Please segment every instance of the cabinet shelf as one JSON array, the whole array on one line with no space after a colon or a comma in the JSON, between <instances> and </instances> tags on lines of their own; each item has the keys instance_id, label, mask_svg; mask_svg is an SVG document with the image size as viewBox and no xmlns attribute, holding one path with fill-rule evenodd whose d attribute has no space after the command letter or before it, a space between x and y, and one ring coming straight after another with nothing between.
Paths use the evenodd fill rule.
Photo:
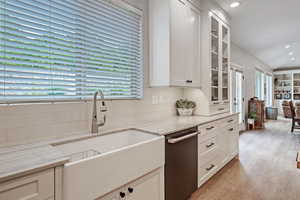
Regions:
<instances>
[{"instance_id":1,"label":"cabinet shelf","mask_svg":"<svg viewBox=\"0 0 300 200\"><path fill-rule=\"evenodd\" d=\"M227 45L228 45L228 41L224 40L222 42L226 44Z\"/></svg>"}]
</instances>

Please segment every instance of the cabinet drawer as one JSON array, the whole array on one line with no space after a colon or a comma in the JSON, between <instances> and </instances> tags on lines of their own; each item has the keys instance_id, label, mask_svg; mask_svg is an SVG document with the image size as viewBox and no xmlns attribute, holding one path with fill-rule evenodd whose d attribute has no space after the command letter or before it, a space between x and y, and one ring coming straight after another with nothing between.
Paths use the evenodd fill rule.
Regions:
<instances>
[{"instance_id":1,"label":"cabinet drawer","mask_svg":"<svg viewBox=\"0 0 300 200\"><path fill-rule=\"evenodd\" d=\"M237 115L236 115L229 117L221 120L220 122L220 126L223 127L225 127L231 125L233 126L238 124L238 119Z\"/></svg>"},{"instance_id":2,"label":"cabinet drawer","mask_svg":"<svg viewBox=\"0 0 300 200\"><path fill-rule=\"evenodd\" d=\"M217 172L218 168L219 159L217 158L213 160L202 165L198 167L198 183L204 182L203 181L203 180L208 178L209 177L213 175Z\"/></svg>"},{"instance_id":3,"label":"cabinet drawer","mask_svg":"<svg viewBox=\"0 0 300 200\"><path fill-rule=\"evenodd\" d=\"M10 181L0 184L0 199L6 200L43 200L50 199L54 197L54 169L50 169L45 171L27 176Z\"/></svg>"},{"instance_id":4,"label":"cabinet drawer","mask_svg":"<svg viewBox=\"0 0 300 200\"><path fill-rule=\"evenodd\" d=\"M239 126L236 124L231 124L227 125L225 128L224 126L225 131L229 133L236 134L238 135L239 130Z\"/></svg>"},{"instance_id":5,"label":"cabinet drawer","mask_svg":"<svg viewBox=\"0 0 300 200\"><path fill-rule=\"evenodd\" d=\"M215 123L210 123L206 125L203 125L198 127L199 135L200 137L199 138L200 142L205 141L211 138L216 136L216 132L218 131L219 123L217 122L213 122Z\"/></svg>"},{"instance_id":6,"label":"cabinet drawer","mask_svg":"<svg viewBox=\"0 0 300 200\"><path fill-rule=\"evenodd\" d=\"M223 113L228 112L230 111L230 107L229 103L215 103L214 105L214 103L210 105L210 113L213 115Z\"/></svg>"},{"instance_id":7,"label":"cabinet drawer","mask_svg":"<svg viewBox=\"0 0 300 200\"><path fill-rule=\"evenodd\" d=\"M209 162L211 162L211 161L216 159L217 158L218 158L219 153L219 149L216 147L213 148L208 151L201 154L198 154L198 166L200 166Z\"/></svg>"},{"instance_id":8,"label":"cabinet drawer","mask_svg":"<svg viewBox=\"0 0 300 200\"><path fill-rule=\"evenodd\" d=\"M208 151L216 147L217 146L217 142L216 137L212 137L214 138L211 138L203 142L203 141L198 140L198 153L199 155Z\"/></svg>"}]
</instances>

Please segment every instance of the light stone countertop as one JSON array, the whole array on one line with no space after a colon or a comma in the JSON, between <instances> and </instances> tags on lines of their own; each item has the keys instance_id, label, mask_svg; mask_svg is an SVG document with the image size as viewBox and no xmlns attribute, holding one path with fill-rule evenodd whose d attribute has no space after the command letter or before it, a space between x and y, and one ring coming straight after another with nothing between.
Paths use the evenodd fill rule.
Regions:
<instances>
[{"instance_id":1,"label":"light stone countertop","mask_svg":"<svg viewBox=\"0 0 300 200\"><path fill-rule=\"evenodd\" d=\"M0 148L0 183L15 178L46 169L62 165L68 162L69 158L61 152L54 146L50 144L62 143L74 140L89 138L91 138L91 135L83 134L84 135L70 137L58 140L54 140L28 144ZM199 116L181 117L175 116L162 119L152 120L141 124L140 123L131 128L162 135L167 135L182 130L196 126L201 125L225 118L235 115L231 113L226 113L218 115L205 117L206 116ZM115 132L125 130L121 129L102 133L105 134L109 134Z\"/></svg>"},{"instance_id":2,"label":"light stone countertop","mask_svg":"<svg viewBox=\"0 0 300 200\"><path fill-rule=\"evenodd\" d=\"M226 114L222 114L211 116L192 116L180 117L176 116L165 119L158 120L154 120L148 123L143 124L141 125L137 125L135 128L145 131L146 131L162 135L164 136L175 132L194 127L194 126L203 125L207 123L210 123L215 121L218 120L232 116L237 115L237 113L233 114L234 113L224 113Z\"/></svg>"}]
</instances>

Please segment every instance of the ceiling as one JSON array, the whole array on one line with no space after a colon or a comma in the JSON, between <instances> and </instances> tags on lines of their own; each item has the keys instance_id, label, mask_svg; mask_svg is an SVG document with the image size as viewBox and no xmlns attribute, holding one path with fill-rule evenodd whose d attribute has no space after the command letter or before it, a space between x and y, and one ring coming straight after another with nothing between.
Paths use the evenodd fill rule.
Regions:
<instances>
[{"instance_id":1,"label":"ceiling","mask_svg":"<svg viewBox=\"0 0 300 200\"><path fill-rule=\"evenodd\" d=\"M241 4L238 8L230 8L229 4L235 0L215 0L231 15L232 38L233 42L257 57L265 63L269 65L273 68L283 67L300 66L300 1L298 0L240 0ZM288 49L284 47L288 45L292 46ZM289 53L293 51L293 55L289 55ZM294 61L291 59L295 58Z\"/></svg>"}]
</instances>

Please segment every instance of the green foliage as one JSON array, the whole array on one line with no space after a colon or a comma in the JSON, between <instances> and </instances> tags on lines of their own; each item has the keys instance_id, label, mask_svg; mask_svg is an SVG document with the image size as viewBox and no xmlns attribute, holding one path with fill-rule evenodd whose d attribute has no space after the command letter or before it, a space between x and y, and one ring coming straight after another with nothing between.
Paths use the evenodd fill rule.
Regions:
<instances>
[{"instance_id":1,"label":"green foliage","mask_svg":"<svg viewBox=\"0 0 300 200\"><path fill-rule=\"evenodd\" d=\"M181 100L177 100L176 103L176 108L179 108L192 109L196 107L196 103L194 101L190 101L186 99L179 99Z\"/></svg>"},{"instance_id":2,"label":"green foliage","mask_svg":"<svg viewBox=\"0 0 300 200\"><path fill-rule=\"evenodd\" d=\"M256 121L257 119L257 114L255 112L251 112L248 114L248 118L253 119Z\"/></svg>"}]
</instances>

